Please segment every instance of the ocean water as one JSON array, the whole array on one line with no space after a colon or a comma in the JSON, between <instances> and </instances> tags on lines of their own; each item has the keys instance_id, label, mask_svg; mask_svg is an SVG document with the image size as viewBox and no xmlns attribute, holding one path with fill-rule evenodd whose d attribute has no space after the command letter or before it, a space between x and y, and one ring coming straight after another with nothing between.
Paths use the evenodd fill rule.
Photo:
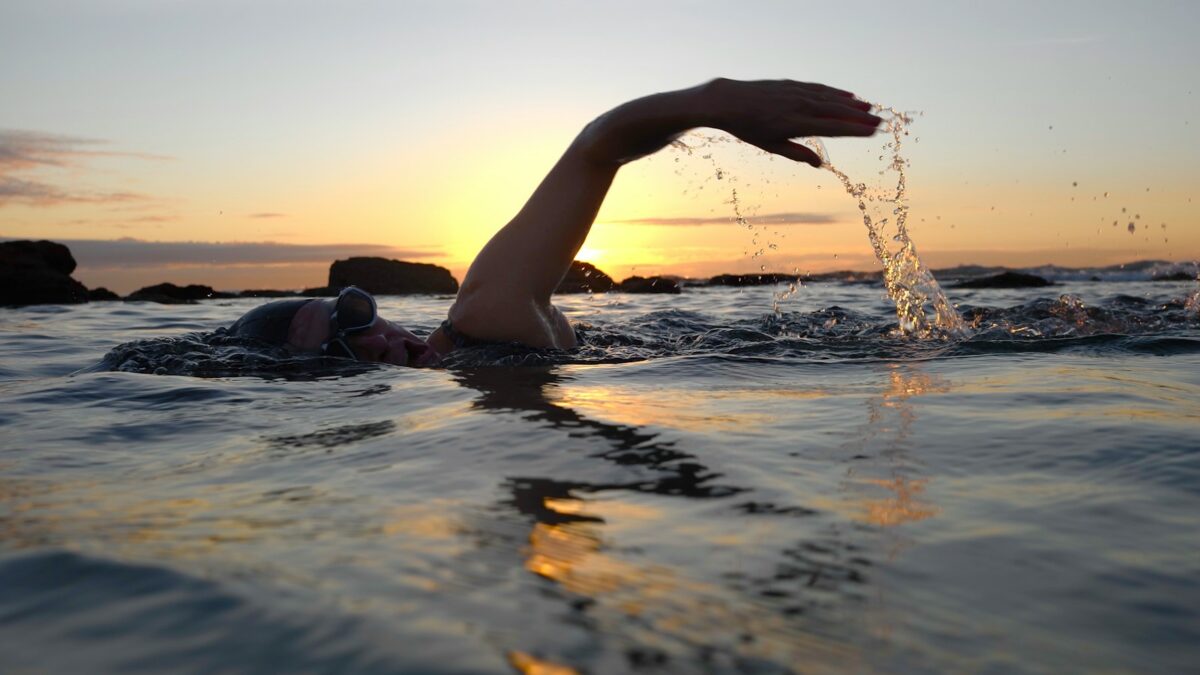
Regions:
<instances>
[{"instance_id":1,"label":"ocean water","mask_svg":"<svg viewBox=\"0 0 1200 675\"><path fill-rule=\"evenodd\" d=\"M0 673L450 673L1193 672L1200 659L1200 318L1185 303L1196 283L1068 282L1045 290L948 290L969 328L963 336L921 339L896 336L896 311L878 284L807 285L772 311L776 288L690 289L678 297L604 294L556 299L585 336L585 346L567 353L471 350L430 371L283 358L212 332L257 303L250 299L179 306L117 303L0 309ZM381 297L381 313L426 333L444 317L447 297Z\"/></svg>"}]
</instances>

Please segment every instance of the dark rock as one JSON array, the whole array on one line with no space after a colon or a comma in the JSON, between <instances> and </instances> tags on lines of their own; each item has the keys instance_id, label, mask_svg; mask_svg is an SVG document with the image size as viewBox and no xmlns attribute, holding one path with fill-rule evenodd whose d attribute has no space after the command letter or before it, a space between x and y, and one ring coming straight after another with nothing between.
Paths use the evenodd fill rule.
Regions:
<instances>
[{"instance_id":1,"label":"dark rock","mask_svg":"<svg viewBox=\"0 0 1200 675\"><path fill-rule=\"evenodd\" d=\"M274 290L264 289L254 289L252 290L244 290L237 294L239 297L260 298L273 298L294 297L300 295L295 291Z\"/></svg>"},{"instance_id":2,"label":"dark rock","mask_svg":"<svg viewBox=\"0 0 1200 675\"><path fill-rule=\"evenodd\" d=\"M64 245L46 240L33 241L27 240L0 242L0 264L9 265L20 265L44 267L64 275L69 275L76 269L76 263L69 249Z\"/></svg>"},{"instance_id":3,"label":"dark rock","mask_svg":"<svg viewBox=\"0 0 1200 675\"><path fill-rule=\"evenodd\" d=\"M559 294L608 292L616 287L615 281L608 275L589 263L580 261L573 261L567 273L554 292Z\"/></svg>"},{"instance_id":4,"label":"dark rock","mask_svg":"<svg viewBox=\"0 0 1200 675\"><path fill-rule=\"evenodd\" d=\"M872 271L860 271L843 270L804 276L800 280L806 283L835 282L858 284L867 284L882 283L883 274L882 270Z\"/></svg>"},{"instance_id":5,"label":"dark rock","mask_svg":"<svg viewBox=\"0 0 1200 675\"><path fill-rule=\"evenodd\" d=\"M136 291L124 299L128 301L142 301L155 302L163 304L191 304L198 300L211 299L222 299L236 297L234 294L218 292L208 286L195 284L181 287L170 283L163 283L157 285L145 287Z\"/></svg>"},{"instance_id":6,"label":"dark rock","mask_svg":"<svg viewBox=\"0 0 1200 675\"><path fill-rule=\"evenodd\" d=\"M87 288L69 276L77 265L67 246L48 241L24 241L0 242L0 305L66 304L87 302Z\"/></svg>"},{"instance_id":7,"label":"dark rock","mask_svg":"<svg viewBox=\"0 0 1200 675\"><path fill-rule=\"evenodd\" d=\"M623 292L630 293L661 293L676 294L680 293L680 285L677 280L671 278L659 276L648 277L632 276L620 282L618 289Z\"/></svg>"},{"instance_id":8,"label":"dark rock","mask_svg":"<svg viewBox=\"0 0 1200 675\"><path fill-rule=\"evenodd\" d=\"M90 302L101 301L116 301L121 299L120 296L104 287L96 287L98 288L88 290L87 296Z\"/></svg>"},{"instance_id":9,"label":"dark rock","mask_svg":"<svg viewBox=\"0 0 1200 675\"><path fill-rule=\"evenodd\" d=\"M426 293L453 294L458 292L458 283L446 268L426 263L414 263L375 257L354 257L335 261L331 266L329 276L329 287L342 288L353 285L372 293L380 295Z\"/></svg>"},{"instance_id":10,"label":"dark rock","mask_svg":"<svg viewBox=\"0 0 1200 675\"><path fill-rule=\"evenodd\" d=\"M1196 275L1186 272L1179 271L1171 273L1158 275L1153 277L1151 281L1189 281L1197 279Z\"/></svg>"},{"instance_id":11,"label":"dark rock","mask_svg":"<svg viewBox=\"0 0 1200 675\"><path fill-rule=\"evenodd\" d=\"M299 295L303 297L337 297L341 289L329 286L321 287L308 288L301 291Z\"/></svg>"},{"instance_id":12,"label":"dark rock","mask_svg":"<svg viewBox=\"0 0 1200 675\"><path fill-rule=\"evenodd\" d=\"M738 287L747 286L770 285L795 282L800 279L799 275L793 274L767 273L759 274L723 274L712 277L708 282L708 286L734 286Z\"/></svg>"},{"instance_id":13,"label":"dark rock","mask_svg":"<svg viewBox=\"0 0 1200 675\"><path fill-rule=\"evenodd\" d=\"M1050 286L1054 283L1037 275L1008 271L999 274L961 282L956 285L957 288L1030 288Z\"/></svg>"}]
</instances>

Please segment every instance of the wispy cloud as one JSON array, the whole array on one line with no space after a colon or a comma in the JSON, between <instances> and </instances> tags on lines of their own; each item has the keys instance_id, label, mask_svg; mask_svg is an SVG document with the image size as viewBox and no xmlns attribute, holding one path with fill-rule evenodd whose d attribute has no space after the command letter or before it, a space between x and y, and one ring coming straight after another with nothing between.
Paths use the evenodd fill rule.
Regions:
<instances>
[{"instance_id":1,"label":"wispy cloud","mask_svg":"<svg viewBox=\"0 0 1200 675\"><path fill-rule=\"evenodd\" d=\"M247 214L249 218L257 219L261 219L282 218L287 216L283 213L272 212L260 212L256 213Z\"/></svg>"},{"instance_id":2,"label":"wispy cloud","mask_svg":"<svg viewBox=\"0 0 1200 675\"><path fill-rule=\"evenodd\" d=\"M766 214L747 218L748 223L756 225L790 225L813 224L830 224L838 222L835 217L829 214L798 212L786 212L782 213ZM623 220L605 221L609 223L620 224L670 226L688 226L731 225L736 223L733 217L727 216L720 217L649 217Z\"/></svg>"},{"instance_id":3,"label":"wispy cloud","mask_svg":"<svg viewBox=\"0 0 1200 675\"><path fill-rule=\"evenodd\" d=\"M105 191L85 189L68 189L33 174L43 171L78 166L87 158L106 157L127 157L158 160L169 158L161 156L103 149L104 141L34 131L0 130L0 207L15 204L46 207L74 203L120 203L149 200L146 195L125 191Z\"/></svg>"},{"instance_id":4,"label":"wispy cloud","mask_svg":"<svg viewBox=\"0 0 1200 675\"><path fill-rule=\"evenodd\" d=\"M443 257L443 252L435 249L403 249L382 245L360 244L298 245L269 242L161 242L127 238L113 240L56 240L68 246L81 267L96 269L128 267L282 265L304 263L328 264L336 259L354 256L375 256L407 260Z\"/></svg>"}]
</instances>

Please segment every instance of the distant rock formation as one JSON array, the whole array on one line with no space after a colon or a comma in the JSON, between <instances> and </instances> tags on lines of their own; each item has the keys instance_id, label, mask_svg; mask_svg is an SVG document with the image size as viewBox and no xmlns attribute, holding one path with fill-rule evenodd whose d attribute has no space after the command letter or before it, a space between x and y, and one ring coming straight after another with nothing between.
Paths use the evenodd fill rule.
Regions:
<instances>
[{"instance_id":1,"label":"distant rock formation","mask_svg":"<svg viewBox=\"0 0 1200 675\"><path fill-rule=\"evenodd\" d=\"M211 299L219 299L236 297L235 294L219 292L208 286L195 284L181 287L171 283L162 283L139 289L125 298L126 301L142 301L155 302L163 304L191 304L198 300Z\"/></svg>"},{"instance_id":2,"label":"distant rock formation","mask_svg":"<svg viewBox=\"0 0 1200 675\"><path fill-rule=\"evenodd\" d=\"M1151 281L1191 281L1197 278L1194 274L1180 271L1170 273L1162 274L1152 277Z\"/></svg>"},{"instance_id":3,"label":"distant rock formation","mask_svg":"<svg viewBox=\"0 0 1200 675\"><path fill-rule=\"evenodd\" d=\"M87 296L89 302L104 301L116 301L121 300L120 296L117 294L104 287L96 287L98 288L88 290Z\"/></svg>"},{"instance_id":4,"label":"distant rock formation","mask_svg":"<svg viewBox=\"0 0 1200 675\"><path fill-rule=\"evenodd\" d=\"M45 240L37 241L18 241L0 242L0 305L21 306L39 304L62 304L88 302L88 293L86 287L69 276L76 269L76 262L66 246Z\"/></svg>"},{"instance_id":5,"label":"distant rock formation","mask_svg":"<svg viewBox=\"0 0 1200 675\"><path fill-rule=\"evenodd\" d=\"M341 289L329 286L324 286L320 287L306 288L298 294L303 297L337 297Z\"/></svg>"},{"instance_id":6,"label":"distant rock formation","mask_svg":"<svg viewBox=\"0 0 1200 675\"><path fill-rule=\"evenodd\" d=\"M793 274L767 273L759 274L722 274L710 278L707 285L712 286L734 286L738 287L747 286L770 285L795 282L800 279L799 275Z\"/></svg>"},{"instance_id":7,"label":"distant rock formation","mask_svg":"<svg viewBox=\"0 0 1200 675\"><path fill-rule=\"evenodd\" d=\"M590 263L579 261L573 261L566 275L555 291L556 294L587 293L609 292L616 287L615 281L608 275Z\"/></svg>"},{"instance_id":8,"label":"distant rock formation","mask_svg":"<svg viewBox=\"0 0 1200 675\"><path fill-rule=\"evenodd\" d=\"M859 284L873 284L882 283L883 275L882 270L870 271L862 271L843 270L831 272L800 276L800 281L806 283L835 282Z\"/></svg>"},{"instance_id":9,"label":"distant rock formation","mask_svg":"<svg viewBox=\"0 0 1200 675\"><path fill-rule=\"evenodd\" d=\"M458 283L446 268L431 264L406 262L376 257L353 257L348 259L335 261L330 267L329 287L338 288L354 285L373 294L386 295L413 294L420 293L453 294L458 292Z\"/></svg>"},{"instance_id":10,"label":"distant rock formation","mask_svg":"<svg viewBox=\"0 0 1200 675\"><path fill-rule=\"evenodd\" d=\"M618 290L628 293L658 293L677 294L681 292L679 282L675 279L667 277L657 276L648 277L632 276L620 282Z\"/></svg>"},{"instance_id":11,"label":"distant rock formation","mask_svg":"<svg viewBox=\"0 0 1200 675\"><path fill-rule=\"evenodd\" d=\"M1037 275L1009 271L981 278L968 280L956 284L955 288L970 288L974 289L987 288L1030 288L1050 286L1054 283Z\"/></svg>"}]
</instances>

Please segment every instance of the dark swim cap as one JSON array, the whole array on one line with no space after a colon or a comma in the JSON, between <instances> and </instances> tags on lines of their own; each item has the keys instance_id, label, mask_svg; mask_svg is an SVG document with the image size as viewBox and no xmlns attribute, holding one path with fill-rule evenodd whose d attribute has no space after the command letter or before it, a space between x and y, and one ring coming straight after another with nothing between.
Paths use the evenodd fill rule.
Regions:
<instances>
[{"instance_id":1,"label":"dark swim cap","mask_svg":"<svg viewBox=\"0 0 1200 675\"><path fill-rule=\"evenodd\" d=\"M251 310L245 314L229 327L228 332L233 335L254 338L277 345L287 344L291 322L300 309L311 302L318 302L319 300L309 298L307 299L281 300L268 303Z\"/></svg>"}]
</instances>

